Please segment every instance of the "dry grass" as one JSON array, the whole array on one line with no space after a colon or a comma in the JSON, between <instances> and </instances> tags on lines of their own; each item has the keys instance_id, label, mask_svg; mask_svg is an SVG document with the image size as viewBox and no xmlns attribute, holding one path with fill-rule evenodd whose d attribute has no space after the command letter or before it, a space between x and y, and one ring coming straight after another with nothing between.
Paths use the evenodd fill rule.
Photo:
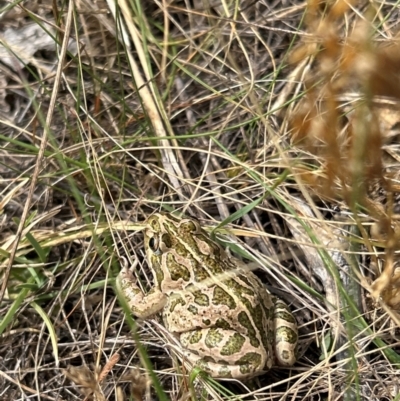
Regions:
<instances>
[{"instance_id":1,"label":"dry grass","mask_svg":"<svg viewBox=\"0 0 400 401\"><path fill-rule=\"evenodd\" d=\"M398 354L400 283L397 256L400 250L399 203L399 127L400 81L399 2L294 0L223 2L119 2L119 8L110 13L110 5L103 1L39 2L7 3L1 16L0 47L0 275L0 400L40 399L49 400L197 399L227 399L235 396L261 400L300 399L398 399L400 358ZM197 217L208 229L221 223L221 234L231 234L230 249L260 263L259 277L292 306L300 325L301 356L293 369L276 368L251 382L217 382L188 371L180 362L177 344L163 328L159 318L137 324L125 314L114 294L114 280L124 259L131 264L139 258L138 275L146 291L152 286L143 251L141 230L146 217L156 210L179 211Z\"/></svg>"}]
</instances>

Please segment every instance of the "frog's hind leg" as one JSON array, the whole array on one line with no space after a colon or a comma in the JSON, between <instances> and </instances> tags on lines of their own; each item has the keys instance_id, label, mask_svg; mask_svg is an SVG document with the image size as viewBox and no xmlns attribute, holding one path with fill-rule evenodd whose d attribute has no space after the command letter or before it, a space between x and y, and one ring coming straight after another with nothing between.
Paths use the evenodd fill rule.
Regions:
<instances>
[{"instance_id":1,"label":"frog's hind leg","mask_svg":"<svg viewBox=\"0 0 400 401\"><path fill-rule=\"evenodd\" d=\"M189 360L192 365L198 367L202 370L209 374L212 378L227 379L243 379L251 377L264 373L264 371L259 369L255 367L254 363L250 362L245 363L241 365L231 365L221 362L216 363L208 360L190 352L186 352L185 357Z\"/></svg>"},{"instance_id":2,"label":"frog's hind leg","mask_svg":"<svg viewBox=\"0 0 400 401\"><path fill-rule=\"evenodd\" d=\"M297 355L298 332L296 320L289 308L283 301L275 297L274 302L275 306L274 311L274 326L275 348L275 355L278 364L282 366L291 366L295 363Z\"/></svg>"},{"instance_id":3,"label":"frog's hind leg","mask_svg":"<svg viewBox=\"0 0 400 401\"><path fill-rule=\"evenodd\" d=\"M249 339L233 330L217 328L203 328L181 333L180 337L180 341L183 347L186 351L185 356L192 364L199 367L215 378L244 378L256 375L262 373L267 361L267 356L263 347L254 347Z\"/></svg>"}]
</instances>

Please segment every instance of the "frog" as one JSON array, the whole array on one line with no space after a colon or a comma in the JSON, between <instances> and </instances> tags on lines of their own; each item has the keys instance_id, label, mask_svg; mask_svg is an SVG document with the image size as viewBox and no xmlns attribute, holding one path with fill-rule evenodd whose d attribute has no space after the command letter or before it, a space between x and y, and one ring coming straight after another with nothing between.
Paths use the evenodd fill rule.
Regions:
<instances>
[{"instance_id":1,"label":"frog","mask_svg":"<svg viewBox=\"0 0 400 401\"><path fill-rule=\"evenodd\" d=\"M286 303L269 292L252 270L247 269L243 261L229 255L224 248L205 231L197 219L191 218L180 218L169 213L159 212L150 216L145 224L144 235L144 247L148 263L154 278L154 285L146 295L142 292L132 271L126 266L122 267L116 279L117 290L126 302L132 314L140 319L146 319L161 311L166 330L179 340L186 360L217 379L248 379L270 370L274 364L290 367L297 361L298 330L296 320Z\"/></svg>"}]
</instances>

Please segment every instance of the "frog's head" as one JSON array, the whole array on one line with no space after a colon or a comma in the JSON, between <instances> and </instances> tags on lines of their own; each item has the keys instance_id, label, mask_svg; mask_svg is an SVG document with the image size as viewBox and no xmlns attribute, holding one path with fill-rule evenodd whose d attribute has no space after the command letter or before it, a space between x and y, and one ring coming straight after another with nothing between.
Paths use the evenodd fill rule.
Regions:
<instances>
[{"instance_id":1,"label":"frog's head","mask_svg":"<svg viewBox=\"0 0 400 401\"><path fill-rule=\"evenodd\" d=\"M202 229L200 224L196 219L190 218L179 218L167 213L156 213L149 217L146 224L146 228L144 232L144 239L145 249L149 264L154 273L155 279L158 285L171 288L179 288L178 283L188 283L195 278L192 275L193 271L198 271L200 266L207 266L218 271L215 261L219 261L224 251L218 244L211 240L208 234Z\"/></svg>"},{"instance_id":2,"label":"frog's head","mask_svg":"<svg viewBox=\"0 0 400 401\"><path fill-rule=\"evenodd\" d=\"M191 250L193 246L194 236L202 232L199 222L193 219L180 219L168 213L155 213L147 219L144 235L144 242L147 258L151 269L153 270L156 283L159 287L179 288L178 283L187 282L191 281L190 270L191 270L190 261Z\"/></svg>"},{"instance_id":3,"label":"frog's head","mask_svg":"<svg viewBox=\"0 0 400 401\"><path fill-rule=\"evenodd\" d=\"M180 219L172 214L164 213L156 213L149 217L146 223L146 228L144 233L145 249L147 255L151 255L160 256L165 253L175 250L179 251L179 248L187 242L191 243L193 235L205 234L197 220L189 218ZM185 253L182 248L180 252Z\"/></svg>"}]
</instances>

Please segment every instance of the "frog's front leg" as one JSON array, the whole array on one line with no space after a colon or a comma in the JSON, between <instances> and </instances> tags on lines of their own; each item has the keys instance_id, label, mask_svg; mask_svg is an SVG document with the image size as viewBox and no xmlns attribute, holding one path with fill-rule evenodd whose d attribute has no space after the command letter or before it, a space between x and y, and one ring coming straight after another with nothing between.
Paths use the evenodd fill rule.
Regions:
<instances>
[{"instance_id":1,"label":"frog's front leg","mask_svg":"<svg viewBox=\"0 0 400 401\"><path fill-rule=\"evenodd\" d=\"M186 358L194 365L199 367L215 378L235 378L239 379L254 376L263 372L264 369L269 369L272 364L272 360L264 348L259 345L255 346L253 341L248 337L241 334L234 330L217 328L205 328L203 329L197 329L186 332L180 334L180 342L187 352L185 352Z\"/></svg>"},{"instance_id":2,"label":"frog's front leg","mask_svg":"<svg viewBox=\"0 0 400 401\"><path fill-rule=\"evenodd\" d=\"M167 301L166 296L157 288L153 288L148 294L144 295L140 288L136 285L136 280L131 271L126 267L122 267L122 268L116 279L116 284L117 290L124 298L133 314L137 317L145 319L163 309Z\"/></svg>"}]
</instances>

